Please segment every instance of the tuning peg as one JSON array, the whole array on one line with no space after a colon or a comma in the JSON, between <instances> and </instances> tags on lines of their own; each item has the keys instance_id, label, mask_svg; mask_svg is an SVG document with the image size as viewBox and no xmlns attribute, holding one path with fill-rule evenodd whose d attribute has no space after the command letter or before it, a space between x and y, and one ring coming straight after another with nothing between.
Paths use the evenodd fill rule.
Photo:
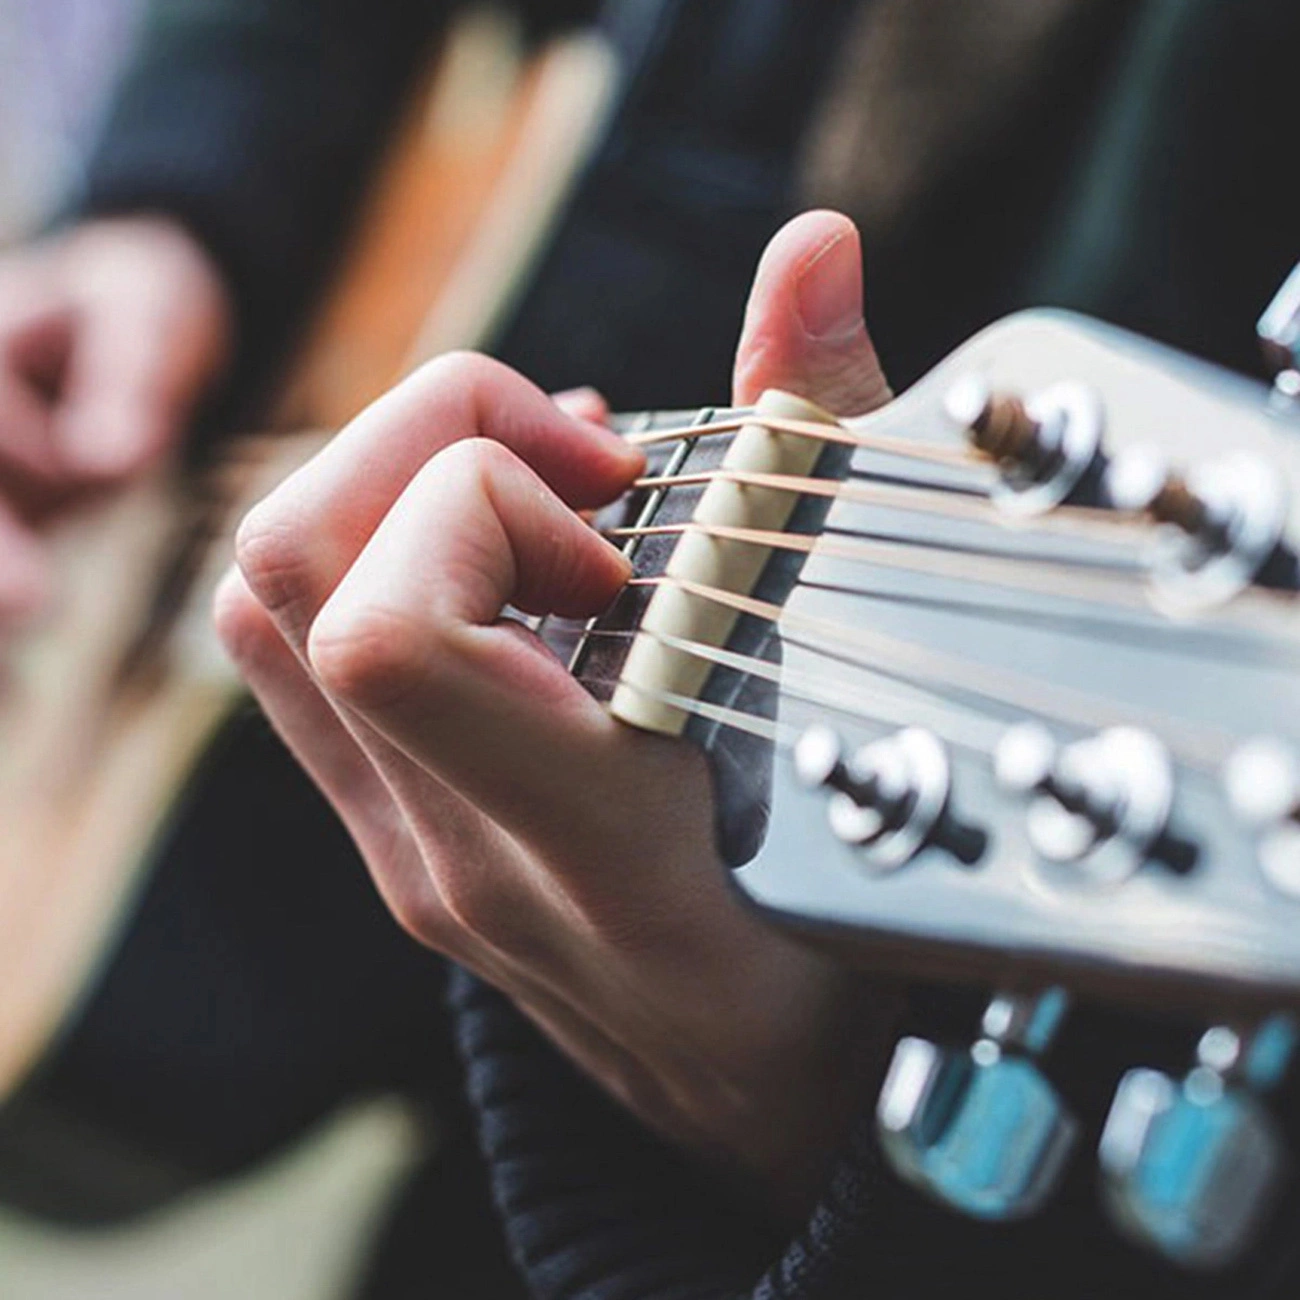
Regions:
<instances>
[{"instance_id":1,"label":"tuning peg","mask_svg":"<svg viewBox=\"0 0 1300 1300\"><path fill-rule=\"evenodd\" d=\"M1105 470L1103 485L1105 496L1115 508L1147 514L1155 522L1171 526L1169 535L1153 554L1152 575L1162 601L1177 608L1194 608L1223 601L1258 578L1279 549L1288 510L1283 478L1257 456L1238 451L1196 466L1185 475L1175 471L1161 450L1138 444L1116 453Z\"/></svg>"},{"instance_id":2,"label":"tuning peg","mask_svg":"<svg viewBox=\"0 0 1300 1300\"><path fill-rule=\"evenodd\" d=\"M1224 764L1223 777L1230 804L1240 819L1256 833L1258 861L1263 874L1279 891L1300 898L1300 761L1291 745L1271 737L1257 737L1241 745Z\"/></svg>"},{"instance_id":3,"label":"tuning peg","mask_svg":"<svg viewBox=\"0 0 1300 1300\"><path fill-rule=\"evenodd\" d=\"M1089 877L1103 883L1116 883L1135 871L1167 830L1174 792L1173 766L1165 747L1150 733L1131 727L1110 728L1070 745L1059 745L1042 724L1025 722L1006 731L994 753L994 777L1004 791L1029 801L1025 827L1033 847L1046 860L1079 864Z\"/></svg>"},{"instance_id":4,"label":"tuning peg","mask_svg":"<svg viewBox=\"0 0 1300 1300\"><path fill-rule=\"evenodd\" d=\"M1040 513L1060 503L1074 491L1098 459L1104 423L1101 404L1093 390L1077 382L1061 382L1028 398L993 390L984 376L974 371L959 378L945 395L944 410L949 419L965 432L972 445L998 464L1002 476L992 498L1001 509L1020 515Z\"/></svg>"},{"instance_id":5,"label":"tuning peg","mask_svg":"<svg viewBox=\"0 0 1300 1300\"><path fill-rule=\"evenodd\" d=\"M1054 988L1034 997L1002 994L991 1000L982 1019L982 1035L969 1050L941 1047L920 1037L907 1037L898 1044L877 1105L877 1123L884 1152L898 1175L940 1201L972 1217L993 1220L1021 1219L1036 1210L1055 1188L1077 1134L1077 1122L1035 1061L1053 1041L1068 1006L1064 991Z\"/></svg>"},{"instance_id":6,"label":"tuning peg","mask_svg":"<svg viewBox=\"0 0 1300 1300\"><path fill-rule=\"evenodd\" d=\"M946 816L951 784L950 762L941 740L923 728L908 728L858 748L851 756L845 756L840 738L830 727L819 724L804 730L793 749L796 774L805 787L832 791L827 813L832 831L840 840L861 850L864 862L875 870L890 870L903 865L929 842L941 843L963 861L971 861L983 851L983 836L972 828L961 827Z\"/></svg>"},{"instance_id":7,"label":"tuning peg","mask_svg":"<svg viewBox=\"0 0 1300 1300\"><path fill-rule=\"evenodd\" d=\"M1295 1033L1287 1017L1272 1017L1248 1038L1222 1024L1206 1031L1197 1047L1197 1063L1180 1084L1156 1069L1132 1069L1121 1079L1098 1146L1105 1201L1115 1221L1124 1232L1188 1268L1223 1266L1239 1256L1256 1235L1279 1184L1284 1165L1284 1148L1275 1124L1259 1096L1280 1081L1293 1053Z\"/></svg>"},{"instance_id":8,"label":"tuning peg","mask_svg":"<svg viewBox=\"0 0 1300 1300\"><path fill-rule=\"evenodd\" d=\"M1276 394L1285 402L1300 400L1300 264L1296 265L1283 283L1259 319L1256 328L1267 365L1274 376Z\"/></svg>"}]
</instances>

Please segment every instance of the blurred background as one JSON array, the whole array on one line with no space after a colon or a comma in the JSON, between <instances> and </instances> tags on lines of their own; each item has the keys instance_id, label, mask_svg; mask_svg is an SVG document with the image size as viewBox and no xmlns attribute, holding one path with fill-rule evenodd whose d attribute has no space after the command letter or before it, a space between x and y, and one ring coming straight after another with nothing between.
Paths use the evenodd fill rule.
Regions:
<instances>
[{"instance_id":1,"label":"blurred background","mask_svg":"<svg viewBox=\"0 0 1300 1300\"><path fill-rule=\"evenodd\" d=\"M76 179L79 162L95 130L115 75L128 54L142 7L139 0L0 0L0 242L9 242L38 226Z\"/></svg>"}]
</instances>

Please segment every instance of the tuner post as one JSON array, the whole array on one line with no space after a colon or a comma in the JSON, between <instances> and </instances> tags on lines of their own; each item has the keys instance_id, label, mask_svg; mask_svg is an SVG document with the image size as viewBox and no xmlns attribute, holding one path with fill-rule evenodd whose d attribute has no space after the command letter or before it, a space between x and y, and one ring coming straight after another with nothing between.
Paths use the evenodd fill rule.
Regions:
<instances>
[{"instance_id":1,"label":"tuner post","mask_svg":"<svg viewBox=\"0 0 1300 1300\"><path fill-rule=\"evenodd\" d=\"M1089 879L1101 884L1116 884L1132 875L1167 833L1174 792L1173 764L1164 745L1149 733L1133 727L1114 727L1067 745L1060 745L1043 725L1033 722L1014 725L1004 734L994 754L994 777L1003 791L1027 801L1026 830L1033 849L1046 861L1077 864Z\"/></svg>"},{"instance_id":2,"label":"tuner post","mask_svg":"<svg viewBox=\"0 0 1300 1300\"><path fill-rule=\"evenodd\" d=\"M959 824L947 814L952 776L947 752L941 741L926 729L911 727L865 745L846 757L840 737L829 727L818 723L806 729L795 744L793 758L796 775L805 788L831 792L826 816L835 838L860 851L863 863L876 872L900 868L930 843L944 848L965 864L977 860L986 846L982 832Z\"/></svg>"},{"instance_id":3,"label":"tuner post","mask_svg":"<svg viewBox=\"0 0 1300 1300\"><path fill-rule=\"evenodd\" d=\"M960 379L949 391L945 401L946 412L954 423L968 431L972 445L999 463L1010 466L1028 463L1038 458L1042 450L1042 427L1029 413L1022 399L1014 394L994 392L982 375L972 373Z\"/></svg>"},{"instance_id":4,"label":"tuner post","mask_svg":"<svg viewBox=\"0 0 1300 1300\"><path fill-rule=\"evenodd\" d=\"M1197 465L1184 474L1174 470L1166 457L1152 446L1137 445L1116 454L1105 471L1104 490L1113 507L1143 515L1167 527L1168 534L1153 550L1151 571L1158 599L1176 612L1193 610L1225 601L1272 569L1271 561L1283 554L1287 503L1282 477L1257 456L1238 451Z\"/></svg>"},{"instance_id":5,"label":"tuner post","mask_svg":"<svg viewBox=\"0 0 1300 1300\"><path fill-rule=\"evenodd\" d=\"M971 445L997 464L1001 476L993 495L994 503L1009 514L1028 515L1045 512L1068 498L1099 459L1103 428L1103 410L1095 393L1083 384L1069 381L1056 384L1027 398L993 389L983 375L973 372L959 378L947 392L943 407L949 420L964 431Z\"/></svg>"}]
</instances>

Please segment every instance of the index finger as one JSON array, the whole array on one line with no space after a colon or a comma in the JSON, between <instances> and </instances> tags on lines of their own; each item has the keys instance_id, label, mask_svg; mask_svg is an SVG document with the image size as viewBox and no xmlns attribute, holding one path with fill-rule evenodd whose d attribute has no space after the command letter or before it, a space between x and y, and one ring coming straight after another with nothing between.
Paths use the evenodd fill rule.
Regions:
<instances>
[{"instance_id":1,"label":"index finger","mask_svg":"<svg viewBox=\"0 0 1300 1300\"><path fill-rule=\"evenodd\" d=\"M578 508L602 505L620 493L644 466L644 457L613 433L564 413L545 393L508 368L483 356L451 353L427 365L367 409L306 465L251 512L238 532L237 555L245 579L295 649L303 653L307 630L316 614L401 493L430 458L452 443L475 437L497 441L518 455L566 504Z\"/></svg>"}]
</instances>

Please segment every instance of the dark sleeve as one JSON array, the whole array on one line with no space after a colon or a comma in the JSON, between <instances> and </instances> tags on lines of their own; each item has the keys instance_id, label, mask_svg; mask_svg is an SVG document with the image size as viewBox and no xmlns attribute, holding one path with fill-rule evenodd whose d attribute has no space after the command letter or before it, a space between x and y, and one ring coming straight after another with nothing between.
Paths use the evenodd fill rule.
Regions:
<instances>
[{"instance_id":1,"label":"dark sleeve","mask_svg":"<svg viewBox=\"0 0 1300 1300\"><path fill-rule=\"evenodd\" d=\"M512 1253L536 1300L803 1300L866 1294L866 1248L883 1179L874 1156L868 1116L853 1131L826 1195L796 1240L646 1131L575 1070L505 998L462 971L453 971L448 991L469 1097Z\"/></svg>"},{"instance_id":2,"label":"dark sleeve","mask_svg":"<svg viewBox=\"0 0 1300 1300\"><path fill-rule=\"evenodd\" d=\"M78 215L146 211L164 212L180 218L200 237L224 269L238 306L239 347L231 389L247 401L268 381L327 271L357 194L452 0L153 0L139 48L89 163L84 189L72 205Z\"/></svg>"}]
</instances>

